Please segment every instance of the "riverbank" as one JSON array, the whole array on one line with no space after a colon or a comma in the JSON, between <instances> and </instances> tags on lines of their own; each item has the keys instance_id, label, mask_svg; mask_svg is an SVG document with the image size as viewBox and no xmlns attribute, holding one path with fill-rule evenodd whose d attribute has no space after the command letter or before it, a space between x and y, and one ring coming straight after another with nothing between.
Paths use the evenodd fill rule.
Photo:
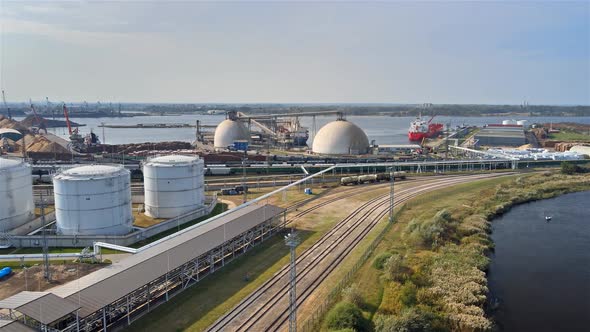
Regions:
<instances>
[{"instance_id":1,"label":"riverbank","mask_svg":"<svg viewBox=\"0 0 590 332\"><path fill-rule=\"evenodd\" d=\"M486 274L490 261L488 257L494 246L490 236L490 221L515 205L530 201L544 199L571 192L590 190L590 175L568 175L546 172L483 181L458 186L422 196L408 203L399 214L396 222L364 266L358 272L353 284L342 294L343 302L352 302L362 315L353 315L354 308L335 307L328 315L323 328L328 331L334 328L329 322L346 318L338 315L353 316L365 321L353 326L365 326L362 330L389 331L483 331L493 329L494 324L485 311L489 292Z\"/></svg>"}]
</instances>

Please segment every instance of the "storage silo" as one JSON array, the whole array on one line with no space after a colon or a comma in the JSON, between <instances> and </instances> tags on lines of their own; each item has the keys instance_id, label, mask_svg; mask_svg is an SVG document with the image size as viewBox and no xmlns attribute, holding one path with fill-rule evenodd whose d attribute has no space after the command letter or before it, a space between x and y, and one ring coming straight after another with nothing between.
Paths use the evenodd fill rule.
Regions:
<instances>
[{"instance_id":1,"label":"storage silo","mask_svg":"<svg viewBox=\"0 0 590 332\"><path fill-rule=\"evenodd\" d=\"M130 181L130 172L120 165L87 165L63 170L53 178L56 216L58 233L66 235L120 235L129 233L132 229L133 220Z\"/></svg>"},{"instance_id":2,"label":"storage silo","mask_svg":"<svg viewBox=\"0 0 590 332\"><path fill-rule=\"evenodd\" d=\"M170 155L151 158L143 166L144 183L145 205L145 214L154 218L172 218L197 209L204 205L204 161L197 156Z\"/></svg>"},{"instance_id":3,"label":"storage silo","mask_svg":"<svg viewBox=\"0 0 590 332\"><path fill-rule=\"evenodd\" d=\"M247 127L242 121L235 119L227 119L223 121L216 127L214 137L214 148L218 150L226 149L231 146L233 146L235 141L249 141L250 137L249 131Z\"/></svg>"},{"instance_id":4,"label":"storage silo","mask_svg":"<svg viewBox=\"0 0 590 332\"><path fill-rule=\"evenodd\" d=\"M337 120L329 123L322 127L317 133L314 138L312 146L312 152L319 154L331 154L335 155L340 154L364 154L368 152L369 146L369 141L367 136L361 128L354 124L345 120Z\"/></svg>"},{"instance_id":5,"label":"storage silo","mask_svg":"<svg viewBox=\"0 0 590 332\"><path fill-rule=\"evenodd\" d=\"M527 128L528 126L528 121L526 120L520 120L516 121L516 124L522 126L524 127L522 128Z\"/></svg>"},{"instance_id":6,"label":"storage silo","mask_svg":"<svg viewBox=\"0 0 590 332\"><path fill-rule=\"evenodd\" d=\"M8 231L26 223L34 218L34 205L32 185L32 177L30 165L20 160L0 158L0 231Z\"/></svg>"}]
</instances>

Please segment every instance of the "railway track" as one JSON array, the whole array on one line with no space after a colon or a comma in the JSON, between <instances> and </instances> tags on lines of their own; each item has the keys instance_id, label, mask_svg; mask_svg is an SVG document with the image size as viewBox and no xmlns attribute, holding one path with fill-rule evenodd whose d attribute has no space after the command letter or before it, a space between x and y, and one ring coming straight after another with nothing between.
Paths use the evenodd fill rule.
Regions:
<instances>
[{"instance_id":1,"label":"railway track","mask_svg":"<svg viewBox=\"0 0 590 332\"><path fill-rule=\"evenodd\" d=\"M363 238L376 226L389 211L389 194L384 194L367 201L336 225L317 242L298 257L296 265L298 270L297 288L301 290L298 296L298 306L304 303L327 277L350 253ZM288 283L288 266L285 266L254 292L244 299L233 309L213 324L207 331L277 331L281 329L288 319L288 305L287 301ZM397 191L394 206L426 192L450 185L478 179L492 177L487 174L467 177L450 177L426 180L421 184L414 187ZM312 207L312 211L333 202L329 200ZM341 199L335 196L334 201Z\"/></svg>"}]
</instances>

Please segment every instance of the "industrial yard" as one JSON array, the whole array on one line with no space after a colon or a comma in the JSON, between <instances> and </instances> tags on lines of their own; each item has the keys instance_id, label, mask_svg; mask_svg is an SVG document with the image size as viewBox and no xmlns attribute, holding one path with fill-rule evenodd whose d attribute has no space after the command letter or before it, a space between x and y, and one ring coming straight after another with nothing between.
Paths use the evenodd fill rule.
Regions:
<instances>
[{"instance_id":1,"label":"industrial yard","mask_svg":"<svg viewBox=\"0 0 590 332\"><path fill-rule=\"evenodd\" d=\"M221 332L409 332L577 331L587 329L587 262L590 240L586 201L590 194L590 95L589 58L590 2L505 2L307 1L140 1L0 2L0 332L111 332L160 331Z\"/></svg>"},{"instance_id":2,"label":"industrial yard","mask_svg":"<svg viewBox=\"0 0 590 332\"><path fill-rule=\"evenodd\" d=\"M421 129L426 131L420 141L405 145L377 144L357 125L347 120L342 112L256 116L229 112L217 127L195 125L196 141L191 145L168 143L107 146L90 138L74 145L56 136L3 121L18 130L5 131L4 141L13 140L16 148L0 160L0 171L4 173L2 232L3 258L16 271L4 288L6 300L0 300L0 308L9 309L17 322L25 320L60 330L80 326L81 331L109 330L127 326L137 330L170 328L213 331L286 330L289 323L288 251L279 239L290 230L297 230L297 260L298 320L310 332L317 317L316 303L332 296L334 290L327 286L349 278L357 263L390 226L388 221L408 200L438 189L492 177L505 177L520 171L558 166L563 159L585 165L583 142L571 144L571 151L552 151L539 147L544 141L540 127L508 121L479 128L466 126L442 133L441 125L418 118L409 126L408 139L415 139ZM50 289L51 298L70 310L56 312L51 321L23 308L45 303L44 292L32 297L20 292L25 271L38 283L35 291ZM306 148L309 132L299 124L298 117L336 117L318 130L312 130L313 144ZM66 157L60 162L43 154L50 146L33 151L45 141L52 141ZM70 263L74 260L113 263L105 266ZM20 268L27 261L38 264L26 270ZM226 285L223 292L215 291L217 282ZM75 297L80 304L79 310L70 305ZM289 128L293 128L302 135L299 141ZM19 140L32 141L19 147ZM177 308L191 316L178 315ZM178 125L166 129L179 130Z\"/></svg>"}]
</instances>

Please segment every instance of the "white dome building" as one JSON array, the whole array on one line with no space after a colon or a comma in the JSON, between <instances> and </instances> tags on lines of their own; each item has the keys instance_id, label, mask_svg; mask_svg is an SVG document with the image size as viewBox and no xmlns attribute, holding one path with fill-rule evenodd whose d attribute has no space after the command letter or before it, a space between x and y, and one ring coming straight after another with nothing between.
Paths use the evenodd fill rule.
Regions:
<instances>
[{"instance_id":1,"label":"white dome building","mask_svg":"<svg viewBox=\"0 0 590 332\"><path fill-rule=\"evenodd\" d=\"M225 149L233 145L235 141L242 141L244 140L249 141L250 137L250 133L246 126L243 122L229 119L226 119L220 123L217 127L215 131L214 138L214 147L217 149Z\"/></svg>"},{"instance_id":2,"label":"white dome building","mask_svg":"<svg viewBox=\"0 0 590 332\"><path fill-rule=\"evenodd\" d=\"M361 128L354 124L345 120L337 120L327 124L320 129L314 138L313 142L312 151L318 154L364 154L368 152L369 144L369 140L366 134Z\"/></svg>"}]
</instances>

